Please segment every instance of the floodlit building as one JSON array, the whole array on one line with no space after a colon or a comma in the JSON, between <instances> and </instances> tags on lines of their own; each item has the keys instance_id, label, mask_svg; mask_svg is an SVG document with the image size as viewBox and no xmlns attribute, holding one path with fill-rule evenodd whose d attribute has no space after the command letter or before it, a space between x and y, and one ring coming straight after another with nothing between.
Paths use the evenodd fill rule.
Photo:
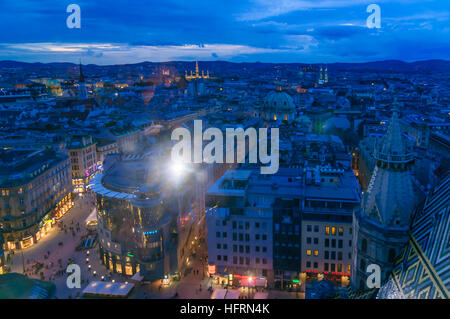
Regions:
<instances>
[{"instance_id":1,"label":"floodlit building","mask_svg":"<svg viewBox=\"0 0 450 319\"><path fill-rule=\"evenodd\" d=\"M96 143L90 135L81 135L72 137L67 148L69 153L72 173L72 180L75 192L80 193L84 192L92 175L97 171L97 160Z\"/></svg>"},{"instance_id":2,"label":"floodlit building","mask_svg":"<svg viewBox=\"0 0 450 319\"><path fill-rule=\"evenodd\" d=\"M42 238L56 222L56 220L66 213L73 205L71 194L72 188L70 170L70 164L68 156L49 150L15 150L1 150L0 156L0 223L2 227L5 246L6 250L22 249L31 246Z\"/></svg>"},{"instance_id":3,"label":"floodlit building","mask_svg":"<svg viewBox=\"0 0 450 319\"><path fill-rule=\"evenodd\" d=\"M131 157L124 157L107 168L92 179L92 190L96 195L98 218L98 231L100 257L103 263L110 271L131 276L138 273L148 280L162 279L166 276L170 276L178 272L181 261L181 248L178 244L180 221L191 208L195 196L185 184L176 185L173 177L168 175L168 170L160 167L160 159L153 160L149 154L136 154Z\"/></svg>"}]
</instances>

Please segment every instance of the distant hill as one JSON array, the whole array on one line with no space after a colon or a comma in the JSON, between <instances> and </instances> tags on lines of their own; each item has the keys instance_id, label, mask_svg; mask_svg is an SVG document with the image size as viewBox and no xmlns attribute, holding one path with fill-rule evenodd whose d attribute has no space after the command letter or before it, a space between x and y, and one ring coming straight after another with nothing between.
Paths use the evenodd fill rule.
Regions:
<instances>
[{"instance_id":1,"label":"distant hill","mask_svg":"<svg viewBox=\"0 0 450 319\"><path fill-rule=\"evenodd\" d=\"M422 72L426 73L433 72L450 72L450 61L444 60L428 60L412 62L406 62L398 60L386 60L384 61L378 61L362 63L331 63L327 65L329 71L377 72ZM270 63L250 62L238 63L223 61L200 61L201 69L206 69L219 71L222 69L233 70L237 70L245 68L263 70L272 68L278 66L289 66L298 67L308 65L325 65L318 63L314 64L300 63ZM149 68L166 65L174 67L180 70L190 70L194 69L194 62L190 61L171 61L167 62L144 62L132 64L112 65L101 66L92 64L82 65L87 72L91 71L94 72L97 70L123 70L125 69L132 70L136 68ZM30 71L31 70L37 72L41 70L63 70L69 68L75 68L77 64L65 62L41 63L39 62L31 63L16 61L6 60L0 62L0 68L18 68Z\"/></svg>"}]
</instances>

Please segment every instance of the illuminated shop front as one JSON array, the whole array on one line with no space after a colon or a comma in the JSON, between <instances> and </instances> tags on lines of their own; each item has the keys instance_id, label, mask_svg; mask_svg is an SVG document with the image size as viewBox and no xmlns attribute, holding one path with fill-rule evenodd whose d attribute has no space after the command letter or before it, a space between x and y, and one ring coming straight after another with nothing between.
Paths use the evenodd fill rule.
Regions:
<instances>
[{"instance_id":1,"label":"illuminated shop front","mask_svg":"<svg viewBox=\"0 0 450 319\"><path fill-rule=\"evenodd\" d=\"M309 279L315 279L320 280L325 279L331 281L339 282L343 284L343 285L347 285L349 283L350 275L352 274L345 272L333 272L329 271L319 272L316 270L306 270L306 278Z\"/></svg>"},{"instance_id":2,"label":"illuminated shop front","mask_svg":"<svg viewBox=\"0 0 450 319\"><path fill-rule=\"evenodd\" d=\"M50 231L56 224L57 220L70 210L69 209L73 207L74 203L71 199L71 195L69 192L61 201L57 203L55 209L46 214L38 224L32 226L27 229L16 232L11 233L7 235L6 244L6 250L26 249L39 241L47 235Z\"/></svg>"},{"instance_id":3,"label":"illuminated shop front","mask_svg":"<svg viewBox=\"0 0 450 319\"><path fill-rule=\"evenodd\" d=\"M213 279L213 283L217 285L232 287L236 287L259 288L267 288L267 278L258 276L248 275L232 274L234 273L222 274L216 273L216 265L208 265L208 272L209 276Z\"/></svg>"}]
</instances>

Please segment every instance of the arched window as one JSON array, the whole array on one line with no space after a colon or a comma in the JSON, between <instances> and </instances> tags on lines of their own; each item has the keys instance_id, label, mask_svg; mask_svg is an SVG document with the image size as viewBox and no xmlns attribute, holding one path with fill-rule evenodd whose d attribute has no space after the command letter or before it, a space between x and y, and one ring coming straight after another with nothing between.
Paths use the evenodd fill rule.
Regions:
<instances>
[{"instance_id":1,"label":"arched window","mask_svg":"<svg viewBox=\"0 0 450 319\"><path fill-rule=\"evenodd\" d=\"M367 240L365 239L362 240L361 248L363 253L366 253L367 251Z\"/></svg>"},{"instance_id":2,"label":"arched window","mask_svg":"<svg viewBox=\"0 0 450 319\"><path fill-rule=\"evenodd\" d=\"M390 249L388 255L388 261L390 262L394 262L396 255L395 249Z\"/></svg>"}]
</instances>

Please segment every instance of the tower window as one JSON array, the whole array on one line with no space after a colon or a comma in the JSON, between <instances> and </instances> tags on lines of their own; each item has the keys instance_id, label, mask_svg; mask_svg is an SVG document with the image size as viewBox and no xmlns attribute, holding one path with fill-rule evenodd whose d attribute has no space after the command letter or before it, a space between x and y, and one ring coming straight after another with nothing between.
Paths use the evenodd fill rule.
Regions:
<instances>
[{"instance_id":1,"label":"tower window","mask_svg":"<svg viewBox=\"0 0 450 319\"><path fill-rule=\"evenodd\" d=\"M363 238L361 248L363 253L366 253L367 251L367 241L368 240L364 239Z\"/></svg>"}]
</instances>

